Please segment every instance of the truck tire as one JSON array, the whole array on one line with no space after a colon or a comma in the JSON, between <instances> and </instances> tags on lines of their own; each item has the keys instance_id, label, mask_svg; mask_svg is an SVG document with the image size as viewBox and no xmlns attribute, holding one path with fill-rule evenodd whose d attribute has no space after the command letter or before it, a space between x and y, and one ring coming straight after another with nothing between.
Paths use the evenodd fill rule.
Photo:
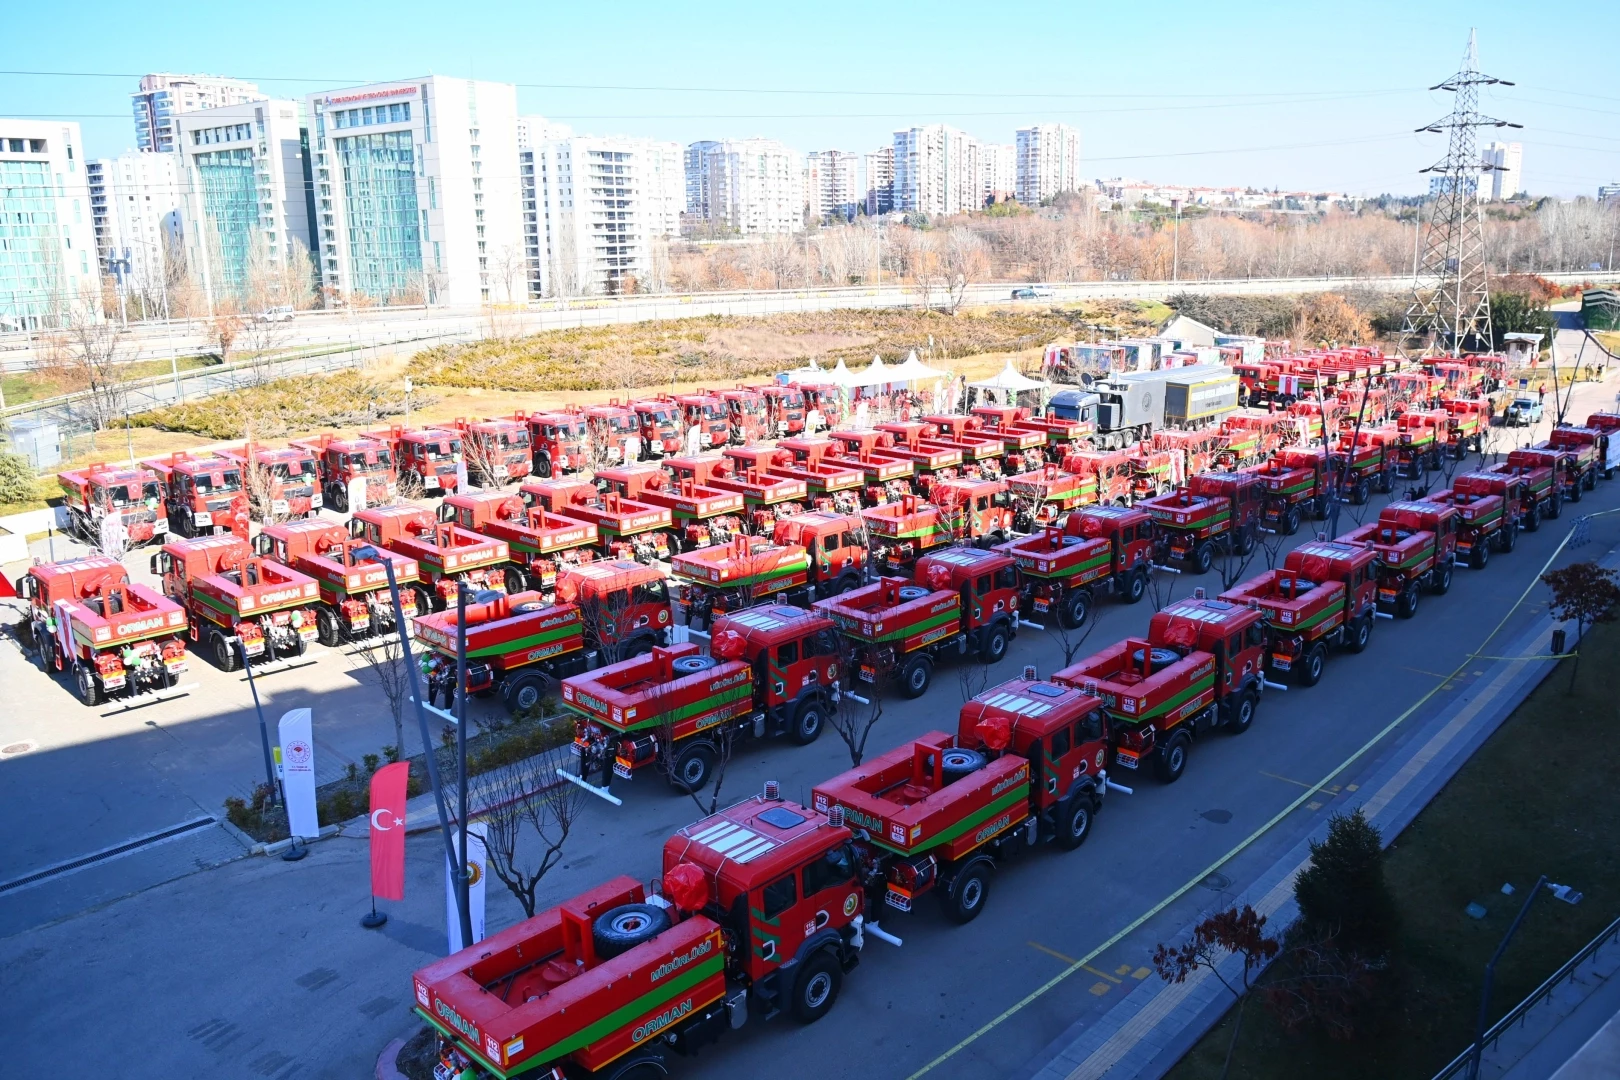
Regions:
<instances>
[{"instance_id":1,"label":"truck tire","mask_svg":"<svg viewBox=\"0 0 1620 1080\"><path fill-rule=\"evenodd\" d=\"M1432 587L1433 591L1436 595L1445 595L1449 590L1453 581L1454 569L1454 560L1448 559L1443 565L1434 572L1434 583Z\"/></svg>"},{"instance_id":2,"label":"truck tire","mask_svg":"<svg viewBox=\"0 0 1620 1080\"><path fill-rule=\"evenodd\" d=\"M811 697L801 703L795 713L790 733L793 742L799 745L808 745L816 740L825 725L825 709L819 698Z\"/></svg>"},{"instance_id":3,"label":"truck tire","mask_svg":"<svg viewBox=\"0 0 1620 1080\"><path fill-rule=\"evenodd\" d=\"M503 583L507 594L512 595L526 590L528 582L526 573L521 567L509 566L503 569Z\"/></svg>"},{"instance_id":4,"label":"truck tire","mask_svg":"<svg viewBox=\"0 0 1620 1080\"><path fill-rule=\"evenodd\" d=\"M1320 681L1325 665L1326 648L1321 642L1317 642L1307 651L1302 663L1295 673L1296 682L1303 687L1313 687Z\"/></svg>"},{"instance_id":5,"label":"truck tire","mask_svg":"<svg viewBox=\"0 0 1620 1080\"><path fill-rule=\"evenodd\" d=\"M506 681L502 688L502 700L509 713L516 716L536 709L551 688L550 680L542 673L530 671L518 674Z\"/></svg>"},{"instance_id":6,"label":"truck tire","mask_svg":"<svg viewBox=\"0 0 1620 1080\"><path fill-rule=\"evenodd\" d=\"M676 658L671 664L671 671L678 675L686 676L698 673L715 667L717 662L712 656L704 655L690 655Z\"/></svg>"},{"instance_id":7,"label":"truck tire","mask_svg":"<svg viewBox=\"0 0 1620 1080\"><path fill-rule=\"evenodd\" d=\"M899 587L898 596L901 603L906 603L921 599L927 596L930 590L925 587L916 585L907 585Z\"/></svg>"},{"instance_id":8,"label":"truck tire","mask_svg":"<svg viewBox=\"0 0 1620 1080\"><path fill-rule=\"evenodd\" d=\"M824 1016L836 1001L841 985L842 967L829 949L821 949L800 963L794 986L791 1009L795 1019L802 1024L812 1023Z\"/></svg>"},{"instance_id":9,"label":"truck tire","mask_svg":"<svg viewBox=\"0 0 1620 1080\"><path fill-rule=\"evenodd\" d=\"M1069 590L1059 603L1056 614L1061 625L1068 629L1077 629L1083 626L1089 616L1092 600L1089 590L1083 587Z\"/></svg>"},{"instance_id":10,"label":"truck tire","mask_svg":"<svg viewBox=\"0 0 1620 1080\"><path fill-rule=\"evenodd\" d=\"M950 748L943 751L941 767L945 783L948 784L967 776L983 768L988 763L983 754L968 748Z\"/></svg>"},{"instance_id":11,"label":"truck tire","mask_svg":"<svg viewBox=\"0 0 1620 1080\"><path fill-rule=\"evenodd\" d=\"M1190 741L1184 733L1179 733L1157 750L1155 757L1155 769L1158 779L1165 784L1173 783L1184 774Z\"/></svg>"},{"instance_id":12,"label":"truck tire","mask_svg":"<svg viewBox=\"0 0 1620 1080\"><path fill-rule=\"evenodd\" d=\"M1406 620L1414 617L1419 605L1419 590L1415 583L1402 590L1397 598L1395 615Z\"/></svg>"},{"instance_id":13,"label":"truck tire","mask_svg":"<svg viewBox=\"0 0 1620 1080\"><path fill-rule=\"evenodd\" d=\"M1255 544L1255 531L1250 525L1240 526L1235 536L1235 551L1241 557L1249 555L1253 551Z\"/></svg>"},{"instance_id":14,"label":"truck tire","mask_svg":"<svg viewBox=\"0 0 1620 1080\"><path fill-rule=\"evenodd\" d=\"M1540 504L1533 502L1524 516L1523 530L1527 532L1535 532L1539 530L1541 519Z\"/></svg>"},{"instance_id":15,"label":"truck tire","mask_svg":"<svg viewBox=\"0 0 1620 1080\"><path fill-rule=\"evenodd\" d=\"M343 639L343 631L336 611L323 603L316 611L317 637L322 645L331 648L341 646Z\"/></svg>"},{"instance_id":16,"label":"truck tire","mask_svg":"<svg viewBox=\"0 0 1620 1080\"><path fill-rule=\"evenodd\" d=\"M900 690L903 697L910 699L918 698L926 692L931 682L932 670L932 662L928 657L917 655L908 660L902 667L899 674Z\"/></svg>"},{"instance_id":17,"label":"truck tire","mask_svg":"<svg viewBox=\"0 0 1620 1080\"><path fill-rule=\"evenodd\" d=\"M1470 552L1469 565L1473 570L1483 570L1489 562L1490 546L1488 542L1476 542Z\"/></svg>"},{"instance_id":18,"label":"truck tire","mask_svg":"<svg viewBox=\"0 0 1620 1080\"><path fill-rule=\"evenodd\" d=\"M653 1052L643 1052L628 1060L622 1060L613 1064L614 1071L603 1076L603 1080L661 1080L669 1075L667 1067L662 1057Z\"/></svg>"},{"instance_id":19,"label":"truck tire","mask_svg":"<svg viewBox=\"0 0 1620 1080\"><path fill-rule=\"evenodd\" d=\"M705 786L712 773L716 758L714 748L706 742L695 741L688 744L678 755L669 777L669 784L679 792L686 794L698 792Z\"/></svg>"},{"instance_id":20,"label":"truck tire","mask_svg":"<svg viewBox=\"0 0 1620 1080\"><path fill-rule=\"evenodd\" d=\"M970 922L982 912L988 897L990 886L990 874L988 865L982 861L973 864L957 875L944 897L947 915L955 922L962 924Z\"/></svg>"},{"instance_id":21,"label":"truck tire","mask_svg":"<svg viewBox=\"0 0 1620 1080\"><path fill-rule=\"evenodd\" d=\"M1004 623L997 622L986 629L982 638L979 651L981 660L986 664L997 663L1005 656L1008 646L1008 630Z\"/></svg>"},{"instance_id":22,"label":"truck tire","mask_svg":"<svg viewBox=\"0 0 1620 1080\"><path fill-rule=\"evenodd\" d=\"M1366 505L1369 495L1369 484L1365 476L1356 479L1351 489L1349 501L1353 505Z\"/></svg>"},{"instance_id":23,"label":"truck tire","mask_svg":"<svg viewBox=\"0 0 1620 1080\"><path fill-rule=\"evenodd\" d=\"M1285 535L1292 536L1296 534L1301 526L1302 514L1300 506L1296 504L1289 507L1284 516L1283 529Z\"/></svg>"},{"instance_id":24,"label":"truck tire","mask_svg":"<svg viewBox=\"0 0 1620 1080\"><path fill-rule=\"evenodd\" d=\"M1214 555L1213 544L1209 541L1203 541L1195 548L1192 559L1192 570L1198 574L1203 574L1208 572L1213 564Z\"/></svg>"},{"instance_id":25,"label":"truck tire","mask_svg":"<svg viewBox=\"0 0 1620 1080\"><path fill-rule=\"evenodd\" d=\"M1561 489L1554 493L1548 503L1548 507L1542 515L1548 520L1556 520L1561 516L1561 512L1563 500L1563 493Z\"/></svg>"},{"instance_id":26,"label":"truck tire","mask_svg":"<svg viewBox=\"0 0 1620 1080\"><path fill-rule=\"evenodd\" d=\"M216 664L222 671L231 672L238 670L241 665L241 656L236 643L228 638L223 634L216 631L213 635L213 651Z\"/></svg>"},{"instance_id":27,"label":"truck tire","mask_svg":"<svg viewBox=\"0 0 1620 1080\"><path fill-rule=\"evenodd\" d=\"M1131 655L1131 663L1141 668L1145 659L1151 659L1152 664L1155 671L1174 663L1181 659L1180 654L1171 649L1163 648L1152 648L1150 652L1143 649L1134 650Z\"/></svg>"},{"instance_id":28,"label":"truck tire","mask_svg":"<svg viewBox=\"0 0 1620 1080\"><path fill-rule=\"evenodd\" d=\"M1576 482L1571 486L1567 496L1568 500L1573 503L1579 503L1584 497L1584 478L1578 478Z\"/></svg>"},{"instance_id":29,"label":"truck tire","mask_svg":"<svg viewBox=\"0 0 1620 1080\"><path fill-rule=\"evenodd\" d=\"M1499 531L1497 539L1499 551L1504 554L1512 552L1516 546L1518 531L1518 523L1514 521L1508 521Z\"/></svg>"},{"instance_id":30,"label":"truck tire","mask_svg":"<svg viewBox=\"0 0 1620 1080\"><path fill-rule=\"evenodd\" d=\"M1251 688L1243 691L1233 700L1224 724L1225 729L1232 735L1241 735L1251 727L1258 704L1258 696L1255 690Z\"/></svg>"},{"instance_id":31,"label":"truck tire","mask_svg":"<svg viewBox=\"0 0 1620 1080\"><path fill-rule=\"evenodd\" d=\"M85 666L76 666L75 673L78 694L85 705L93 707L101 703L103 699L101 687L95 676Z\"/></svg>"},{"instance_id":32,"label":"truck tire","mask_svg":"<svg viewBox=\"0 0 1620 1080\"><path fill-rule=\"evenodd\" d=\"M1089 836L1096 807L1094 796L1089 792L1078 792L1058 808L1055 840L1058 846L1065 850L1072 850L1082 845Z\"/></svg>"},{"instance_id":33,"label":"truck tire","mask_svg":"<svg viewBox=\"0 0 1620 1080\"><path fill-rule=\"evenodd\" d=\"M1360 653L1364 651L1369 643L1372 625L1374 620L1370 613L1358 619L1346 629L1346 648L1353 653Z\"/></svg>"},{"instance_id":34,"label":"truck tire","mask_svg":"<svg viewBox=\"0 0 1620 1080\"><path fill-rule=\"evenodd\" d=\"M349 510L347 486L333 483L327 486L327 491L325 501L328 506L338 513L347 513Z\"/></svg>"},{"instance_id":35,"label":"truck tire","mask_svg":"<svg viewBox=\"0 0 1620 1080\"><path fill-rule=\"evenodd\" d=\"M839 577L833 585L831 595L836 596L852 591L860 587L861 583L860 574L853 572L847 572Z\"/></svg>"},{"instance_id":36,"label":"truck tire","mask_svg":"<svg viewBox=\"0 0 1620 1080\"><path fill-rule=\"evenodd\" d=\"M1147 589L1147 571L1145 567L1138 566L1127 574L1121 593L1123 601L1128 604L1138 603L1145 596Z\"/></svg>"},{"instance_id":37,"label":"truck tire","mask_svg":"<svg viewBox=\"0 0 1620 1080\"><path fill-rule=\"evenodd\" d=\"M534 471L537 476L543 479L550 479L553 474L553 467L551 458L548 452L542 451L534 456Z\"/></svg>"},{"instance_id":38,"label":"truck tire","mask_svg":"<svg viewBox=\"0 0 1620 1080\"><path fill-rule=\"evenodd\" d=\"M422 585L418 585L412 588L416 603L417 616L429 614L437 610L436 603L438 596L437 592Z\"/></svg>"},{"instance_id":39,"label":"truck tire","mask_svg":"<svg viewBox=\"0 0 1620 1080\"><path fill-rule=\"evenodd\" d=\"M664 908L652 904L630 903L611 908L595 919L592 925L593 944L599 959L610 959L656 937L671 926L670 916Z\"/></svg>"}]
</instances>

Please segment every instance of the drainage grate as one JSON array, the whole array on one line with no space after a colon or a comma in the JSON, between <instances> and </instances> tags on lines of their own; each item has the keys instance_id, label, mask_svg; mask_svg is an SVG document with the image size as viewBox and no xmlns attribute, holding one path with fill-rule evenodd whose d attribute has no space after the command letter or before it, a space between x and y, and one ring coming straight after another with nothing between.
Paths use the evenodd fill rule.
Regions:
<instances>
[{"instance_id":1,"label":"drainage grate","mask_svg":"<svg viewBox=\"0 0 1620 1080\"><path fill-rule=\"evenodd\" d=\"M216 818L209 817L196 820L128 841L122 844L38 871L32 874L0 884L0 894L101 862L162 841L216 824Z\"/></svg>"}]
</instances>

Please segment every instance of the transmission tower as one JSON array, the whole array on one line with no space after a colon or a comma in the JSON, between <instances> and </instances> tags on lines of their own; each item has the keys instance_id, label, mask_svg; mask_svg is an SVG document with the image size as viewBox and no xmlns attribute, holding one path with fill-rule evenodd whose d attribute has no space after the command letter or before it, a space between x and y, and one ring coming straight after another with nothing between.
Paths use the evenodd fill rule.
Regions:
<instances>
[{"instance_id":1,"label":"transmission tower","mask_svg":"<svg viewBox=\"0 0 1620 1080\"><path fill-rule=\"evenodd\" d=\"M1488 351L1493 343L1482 215L1478 190L1481 180L1495 167L1482 161L1476 144L1477 127L1523 127L1519 124L1482 116L1478 110L1479 86L1515 84L1478 72L1475 33L1471 29L1461 71L1430 90L1447 90L1456 94L1451 114L1416 131L1449 134L1449 147L1443 160L1421 171L1433 175L1438 182L1431 182L1431 215L1414 280L1413 297L1402 326L1401 351L1415 344L1425 356L1446 352L1455 356L1465 349Z\"/></svg>"}]
</instances>

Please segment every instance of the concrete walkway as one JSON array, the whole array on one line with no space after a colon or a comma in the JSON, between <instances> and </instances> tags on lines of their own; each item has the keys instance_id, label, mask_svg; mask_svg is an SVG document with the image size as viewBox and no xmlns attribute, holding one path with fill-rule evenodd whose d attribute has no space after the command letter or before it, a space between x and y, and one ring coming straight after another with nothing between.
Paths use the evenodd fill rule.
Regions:
<instances>
[{"instance_id":1,"label":"concrete walkway","mask_svg":"<svg viewBox=\"0 0 1620 1080\"><path fill-rule=\"evenodd\" d=\"M1480 1075L1483 1080L1540 1080L1555 1076L1563 1080L1620 1076L1620 970L1620 944L1611 943L1596 952L1544 1000L1528 1011L1523 1021L1505 1033L1482 1056Z\"/></svg>"}]
</instances>

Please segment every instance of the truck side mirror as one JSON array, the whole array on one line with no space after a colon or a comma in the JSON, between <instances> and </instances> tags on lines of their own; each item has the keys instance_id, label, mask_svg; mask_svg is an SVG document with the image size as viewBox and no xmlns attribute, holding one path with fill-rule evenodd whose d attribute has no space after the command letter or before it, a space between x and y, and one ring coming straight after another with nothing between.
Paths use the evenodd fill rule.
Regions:
<instances>
[{"instance_id":1,"label":"truck side mirror","mask_svg":"<svg viewBox=\"0 0 1620 1080\"><path fill-rule=\"evenodd\" d=\"M37 581L31 574L25 574L17 581L16 588L17 593L21 598L32 601L35 597L37 592Z\"/></svg>"},{"instance_id":2,"label":"truck side mirror","mask_svg":"<svg viewBox=\"0 0 1620 1080\"><path fill-rule=\"evenodd\" d=\"M456 508L447 502L442 502L437 509L437 520L441 523L449 523L454 520L456 512Z\"/></svg>"},{"instance_id":3,"label":"truck side mirror","mask_svg":"<svg viewBox=\"0 0 1620 1080\"><path fill-rule=\"evenodd\" d=\"M150 572L155 576L162 576L164 572L160 567L161 565L162 553L152 555L150 562Z\"/></svg>"},{"instance_id":4,"label":"truck side mirror","mask_svg":"<svg viewBox=\"0 0 1620 1080\"><path fill-rule=\"evenodd\" d=\"M359 538L364 534L365 523L361 520L357 518L351 518L348 524L349 535L353 538Z\"/></svg>"},{"instance_id":5,"label":"truck side mirror","mask_svg":"<svg viewBox=\"0 0 1620 1080\"><path fill-rule=\"evenodd\" d=\"M257 555L264 556L270 554L273 542L271 537L265 533L260 533L253 539L253 550Z\"/></svg>"}]
</instances>

